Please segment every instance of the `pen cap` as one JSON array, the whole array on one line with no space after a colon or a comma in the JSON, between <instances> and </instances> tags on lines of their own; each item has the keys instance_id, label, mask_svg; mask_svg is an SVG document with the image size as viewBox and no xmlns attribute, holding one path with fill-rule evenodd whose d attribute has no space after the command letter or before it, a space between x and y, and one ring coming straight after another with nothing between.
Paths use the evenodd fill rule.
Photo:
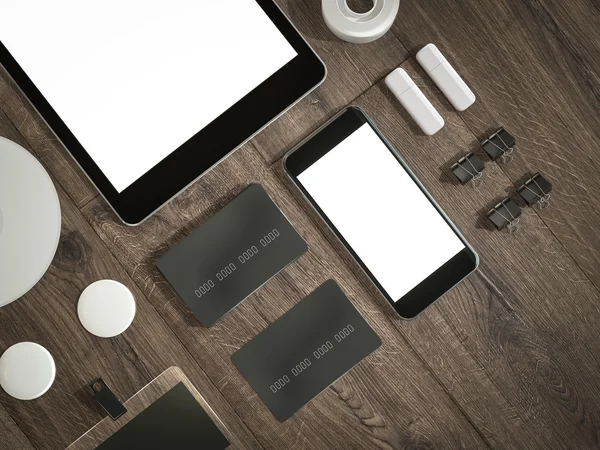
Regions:
<instances>
[{"instance_id":1,"label":"pen cap","mask_svg":"<svg viewBox=\"0 0 600 450\"><path fill-rule=\"evenodd\" d=\"M406 72L405 70L398 68L390 73L385 79L385 83L397 99L426 135L432 135L439 131L444 125L444 120L423 93Z\"/></svg>"},{"instance_id":2,"label":"pen cap","mask_svg":"<svg viewBox=\"0 0 600 450\"><path fill-rule=\"evenodd\" d=\"M404 69L396 69L387 76L385 80L386 84L396 97L400 97L404 92L416 85L412 79Z\"/></svg>"},{"instance_id":3,"label":"pen cap","mask_svg":"<svg viewBox=\"0 0 600 450\"><path fill-rule=\"evenodd\" d=\"M426 72L430 73L432 71L438 66L444 62L446 62L445 58L439 50L434 44L430 43L424 47L417 53L416 57L419 63L423 68Z\"/></svg>"}]
</instances>

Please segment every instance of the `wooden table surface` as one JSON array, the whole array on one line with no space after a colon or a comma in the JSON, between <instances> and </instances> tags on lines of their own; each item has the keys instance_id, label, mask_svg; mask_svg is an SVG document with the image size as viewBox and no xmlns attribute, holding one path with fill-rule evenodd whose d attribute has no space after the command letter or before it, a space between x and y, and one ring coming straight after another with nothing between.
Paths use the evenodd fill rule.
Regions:
<instances>
[{"instance_id":1,"label":"wooden table surface","mask_svg":"<svg viewBox=\"0 0 600 450\"><path fill-rule=\"evenodd\" d=\"M329 33L320 16L320 0L278 0L282 7L328 66L330 76L322 86L144 224L132 229L121 224L9 79L0 70L0 134L21 144L39 158L56 182L63 212L63 233L54 263L40 283L22 299L0 310L0 351L21 340L36 341L49 349L57 363L57 379L51 390L39 400L21 403L0 392L0 449L63 449L103 417L84 387L99 375L125 400L170 366L179 366L229 429L250 448L438 448L588 449L600 447L600 118L600 2L596 0L404 0L393 30L376 42L365 45L344 44ZM413 322L397 320L345 250L334 239L286 179L281 166L282 155L341 108L352 103L364 107L481 255L481 269ZM208 330L202 327L154 267L156 258L200 225L251 182L261 183L308 243L311 250ZM277 422L230 361L231 354L328 278L335 279L383 340L383 346L285 423ZM119 338L98 339L84 331L76 317L78 295L90 282L106 278L120 280L133 291L139 308L133 326ZM538 170L555 184L551 208L541 211L524 206L521 231L512 235L491 230L484 213L527 175ZM447 121L445 128L433 137L423 136L386 89L381 79L400 64L413 76ZM476 92L478 102L464 113L457 114L414 61L414 52L429 42L436 43ZM479 141L501 124L517 138L515 161L506 165L487 162L484 182L477 188L455 184L448 170L451 163L469 150L480 154ZM354 8L365 8L364 1L354 0Z\"/></svg>"}]
</instances>

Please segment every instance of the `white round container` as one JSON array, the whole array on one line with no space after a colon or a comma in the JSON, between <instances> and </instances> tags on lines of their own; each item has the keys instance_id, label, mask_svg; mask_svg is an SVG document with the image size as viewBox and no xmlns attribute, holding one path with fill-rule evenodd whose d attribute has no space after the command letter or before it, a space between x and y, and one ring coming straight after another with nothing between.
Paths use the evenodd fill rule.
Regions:
<instances>
[{"instance_id":1,"label":"white round container","mask_svg":"<svg viewBox=\"0 0 600 450\"><path fill-rule=\"evenodd\" d=\"M61 212L57 192L48 174L36 158L29 152L17 144L0 136L0 307L17 300L32 288L43 276L52 262L59 242L61 226Z\"/></svg>"}]
</instances>

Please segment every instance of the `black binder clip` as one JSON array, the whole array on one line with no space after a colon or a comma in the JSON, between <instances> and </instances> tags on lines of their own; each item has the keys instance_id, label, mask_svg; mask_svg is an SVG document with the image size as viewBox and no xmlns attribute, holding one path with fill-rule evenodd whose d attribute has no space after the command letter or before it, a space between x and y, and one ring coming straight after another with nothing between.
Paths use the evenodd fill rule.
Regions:
<instances>
[{"instance_id":1,"label":"black binder clip","mask_svg":"<svg viewBox=\"0 0 600 450\"><path fill-rule=\"evenodd\" d=\"M516 202L509 197L507 197L499 203L492 209L487 214L489 218L494 224L498 230L507 229L509 233L513 233L518 230L520 219L522 212L520 207L516 203Z\"/></svg>"},{"instance_id":2,"label":"black binder clip","mask_svg":"<svg viewBox=\"0 0 600 450\"><path fill-rule=\"evenodd\" d=\"M501 127L487 139L482 142L481 146L488 156L495 162L500 157L503 163L507 163L512 160L514 149L516 142L515 138L508 133L505 129Z\"/></svg>"},{"instance_id":3,"label":"black binder clip","mask_svg":"<svg viewBox=\"0 0 600 450\"><path fill-rule=\"evenodd\" d=\"M456 163L451 166L451 171L463 185L471 181L475 185L479 184L483 175L484 165L483 161L476 155L472 152L470 152L463 157L459 159Z\"/></svg>"},{"instance_id":4,"label":"black binder clip","mask_svg":"<svg viewBox=\"0 0 600 450\"><path fill-rule=\"evenodd\" d=\"M99 378L89 385L95 399L100 405L110 416L114 420L116 420L128 411L102 379L103 378Z\"/></svg>"},{"instance_id":5,"label":"black binder clip","mask_svg":"<svg viewBox=\"0 0 600 450\"><path fill-rule=\"evenodd\" d=\"M517 192L529 206L537 206L541 209L545 209L549 206L552 188L552 184L543 176L539 172L535 174L521 186L517 188Z\"/></svg>"}]
</instances>

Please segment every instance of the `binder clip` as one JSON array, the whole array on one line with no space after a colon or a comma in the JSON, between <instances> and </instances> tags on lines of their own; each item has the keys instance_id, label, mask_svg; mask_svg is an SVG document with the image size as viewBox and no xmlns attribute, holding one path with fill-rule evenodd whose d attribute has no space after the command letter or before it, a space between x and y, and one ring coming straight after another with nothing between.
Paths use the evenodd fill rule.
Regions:
<instances>
[{"instance_id":1,"label":"binder clip","mask_svg":"<svg viewBox=\"0 0 600 450\"><path fill-rule=\"evenodd\" d=\"M513 233L518 230L520 219L522 212L520 207L516 203L516 202L509 197L507 197L495 206L487 214L490 220L491 220L498 230L507 229L509 233Z\"/></svg>"},{"instance_id":2,"label":"binder clip","mask_svg":"<svg viewBox=\"0 0 600 450\"><path fill-rule=\"evenodd\" d=\"M484 165L483 161L476 155L472 152L470 152L461 158L450 167L452 172L460 182L463 185L471 181L475 185L479 184L483 175Z\"/></svg>"},{"instance_id":3,"label":"binder clip","mask_svg":"<svg viewBox=\"0 0 600 450\"><path fill-rule=\"evenodd\" d=\"M97 379L89 385L95 399L100 405L110 416L114 420L116 420L128 411L107 385L101 377Z\"/></svg>"},{"instance_id":4,"label":"binder clip","mask_svg":"<svg viewBox=\"0 0 600 450\"><path fill-rule=\"evenodd\" d=\"M509 163L513 157L514 147L516 143L515 138L508 133L505 129L501 127L488 138L481 143L481 146L491 160L495 161L500 157L503 163Z\"/></svg>"},{"instance_id":5,"label":"binder clip","mask_svg":"<svg viewBox=\"0 0 600 450\"><path fill-rule=\"evenodd\" d=\"M529 206L537 206L541 209L545 209L549 206L552 188L552 184L542 175L539 172L535 174L522 185L517 188L517 192Z\"/></svg>"}]
</instances>

